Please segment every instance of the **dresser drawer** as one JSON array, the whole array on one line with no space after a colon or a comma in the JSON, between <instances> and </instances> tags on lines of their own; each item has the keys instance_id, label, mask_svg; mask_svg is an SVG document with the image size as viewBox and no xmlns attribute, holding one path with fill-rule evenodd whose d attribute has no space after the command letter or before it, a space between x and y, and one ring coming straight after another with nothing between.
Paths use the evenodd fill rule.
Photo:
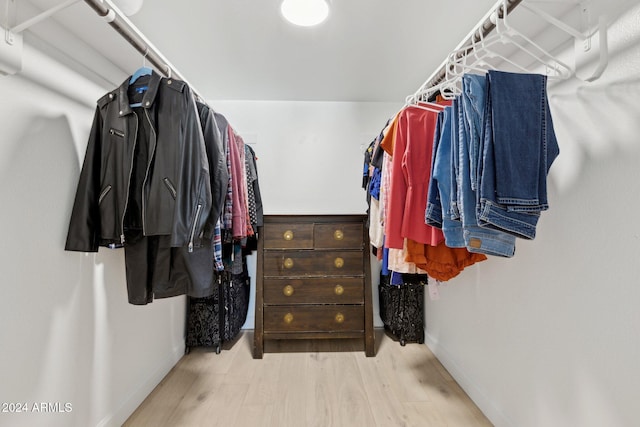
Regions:
<instances>
[{"instance_id":1,"label":"dresser drawer","mask_svg":"<svg viewBox=\"0 0 640 427\"><path fill-rule=\"evenodd\" d=\"M287 277L296 276L333 276L337 275L354 276L363 276L363 255L362 251L264 251L264 263L263 270L264 276L283 276Z\"/></svg>"},{"instance_id":2,"label":"dresser drawer","mask_svg":"<svg viewBox=\"0 0 640 427\"><path fill-rule=\"evenodd\" d=\"M348 278L329 277L323 278L283 279L264 279L264 303L268 305L281 304L362 304L364 301L364 278Z\"/></svg>"},{"instance_id":3,"label":"dresser drawer","mask_svg":"<svg viewBox=\"0 0 640 427\"><path fill-rule=\"evenodd\" d=\"M314 225L313 235L314 241L314 247L320 249L361 249L363 245L363 223L332 223L326 224L320 223Z\"/></svg>"},{"instance_id":4,"label":"dresser drawer","mask_svg":"<svg viewBox=\"0 0 640 427\"><path fill-rule=\"evenodd\" d=\"M313 223L274 223L265 227L263 236L265 249L313 249Z\"/></svg>"},{"instance_id":5,"label":"dresser drawer","mask_svg":"<svg viewBox=\"0 0 640 427\"><path fill-rule=\"evenodd\" d=\"M364 328L364 306L320 305L318 306L264 306L264 329L265 333L272 332L314 332L333 331L337 332L348 331L362 331Z\"/></svg>"}]
</instances>

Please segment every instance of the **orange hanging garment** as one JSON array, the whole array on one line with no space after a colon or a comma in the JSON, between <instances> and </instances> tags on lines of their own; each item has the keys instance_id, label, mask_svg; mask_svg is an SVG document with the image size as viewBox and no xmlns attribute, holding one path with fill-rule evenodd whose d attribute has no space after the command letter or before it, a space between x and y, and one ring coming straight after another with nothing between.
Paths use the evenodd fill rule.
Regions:
<instances>
[{"instance_id":1,"label":"orange hanging garment","mask_svg":"<svg viewBox=\"0 0 640 427\"><path fill-rule=\"evenodd\" d=\"M415 263L417 267L426 271L428 275L434 279L441 281L447 281L452 278L457 276L464 268L487 259L486 255L478 253L471 253L465 248L450 248L445 245L444 241L436 246L425 245L411 240L407 240L407 249L405 261Z\"/></svg>"}]
</instances>

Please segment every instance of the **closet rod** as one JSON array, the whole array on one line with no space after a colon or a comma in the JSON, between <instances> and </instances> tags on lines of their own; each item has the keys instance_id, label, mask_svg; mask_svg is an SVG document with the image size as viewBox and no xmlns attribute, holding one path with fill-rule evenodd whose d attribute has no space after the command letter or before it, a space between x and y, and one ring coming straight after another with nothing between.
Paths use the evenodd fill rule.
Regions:
<instances>
[{"instance_id":1,"label":"closet rod","mask_svg":"<svg viewBox=\"0 0 640 427\"><path fill-rule=\"evenodd\" d=\"M155 66L157 70L166 76L175 78L184 81L199 98L203 99L193 87L186 80L182 75L166 58L144 35L126 16L122 14L116 6L109 0L84 0L97 14L105 19L116 31L151 63Z\"/></svg>"},{"instance_id":2,"label":"closet rod","mask_svg":"<svg viewBox=\"0 0 640 427\"><path fill-rule=\"evenodd\" d=\"M478 42L483 39L493 31L496 27L494 14L497 14L498 18L502 18L504 14L503 0L499 0L495 6L459 45L456 49L456 59L462 58L465 55L472 49L473 44ZM436 85L445 79L447 72L447 64L450 62L446 59L441 65L428 79L419 90L427 89ZM507 6L507 15L524 0L506 0Z\"/></svg>"}]
</instances>

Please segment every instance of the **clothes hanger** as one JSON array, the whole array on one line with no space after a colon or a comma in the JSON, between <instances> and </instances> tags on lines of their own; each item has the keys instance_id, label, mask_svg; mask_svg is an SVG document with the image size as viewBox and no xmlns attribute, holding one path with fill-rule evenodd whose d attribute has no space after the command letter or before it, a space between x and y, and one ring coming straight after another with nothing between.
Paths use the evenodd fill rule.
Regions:
<instances>
[{"instance_id":1,"label":"clothes hanger","mask_svg":"<svg viewBox=\"0 0 640 427\"><path fill-rule=\"evenodd\" d=\"M495 21L496 29L496 33L512 45L529 55L540 65L545 67L546 75L551 78L567 79L573 75L573 70L568 65L561 61L555 56L525 35L513 27L508 20L508 13L505 12L502 17L498 17L497 14L492 15L492 21ZM524 45L518 42L517 38L524 40L528 45ZM503 0L503 7L506 12L506 0ZM535 52L527 46L534 48L538 53Z\"/></svg>"},{"instance_id":2,"label":"clothes hanger","mask_svg":"<svg viewBox=\"0 0 640 427\"><path fill-rule=\"evenodd\" d=\"M442 111L446 106L438 104L433 102L429 102L427 99L420 96L415 97L414 95L411 95L405 99L405 108L416 108L432 112L438 113Z\"/></svg>"},{"instance_id":3,"label":"clothes hanger","mask_svg":"<svg viewBox=\"0 0 640 427\"><path fill-rule=\"evenodd\" d=\"M131 85L141 77L147 75L151 75L153 71L151 68L146 66L146 57L148 53L148 47L143 56L143 66L137 69L132 75L129 81L129 85ZM137 107L141 107L143 103L139 102L137 103L130 103L130 107L134 108ZM141 93L147 90L147 86L143 86L139 87L135 89Z\"/></svg>"},{"instance_id":4,"label":"clothes hanger","mask_svg":"<svg viewBox=\"0 0 640 427\"><path fill-rule=\"evenodd\" d=\"M461 94L461 87L460 83L462 79L462 75L455 72L455 68L451 62L451 58L449 57L445 66L445 76L441 82L431 87L418 92L417 97L428 100L435 94L440 93L441 97L446 100L452 100Z\"/></svg>"},{"instance_id":5,"label":"clothes hanger","mask_svg":"<svg viewBox=\"0 0 640 427\"><path fill-rule=\"evenodd\" d=\"M494 50L490 49L490 47L498 43L505 44L504 40L498 35L483 39L479 41L480 46L476 48L474 55L478 61L485 62L487 70L492 69L498 69L487 61L490 59L498 59L510 65L520 72L525 73L531 73L531 70L519 64Z\"/></svg>"},{"instance_id":6,"label":"clothes hanger","mask_svg":"<svg viewBox=\"0 0 640 427\"><path fill-rule=\"evenodd\" d=\"M129 81L130 86L132 84L139 78L146 75L151 75L153 71L151 68L146 66L146 57L148 53L148 47L145 51L143 58L143 66L137 69L132 75Z\"/></svg>"},{"instance_id":7,"label":"clothes hanger","mask_svg":"<svg viewBox=\"0 0 640 427\"><path fill-rule=\"evenodd\" d=\"M133 74L130 79L129 84L133 84L137 79L143 76L152 74L152 69L148 67L144 66L139 68L133 73Z\"/></svg>"},{"instance_id":8,"label":"clothes hanger","mask_svg":"<svg viewBox=\"0 0 640 427\"><path fill-rule=\"evenodd\" d=\"M482 58L478 56L477 45L472 39L472 45L462 48L451 53L448 58L449 66L451 70L451 74L456 77L463 75L467 72L474 71L482 73L486 73L487 67L491 64L486 63ZM474 56L476 60L470 61Z\"/></svg>"}]
</instances>

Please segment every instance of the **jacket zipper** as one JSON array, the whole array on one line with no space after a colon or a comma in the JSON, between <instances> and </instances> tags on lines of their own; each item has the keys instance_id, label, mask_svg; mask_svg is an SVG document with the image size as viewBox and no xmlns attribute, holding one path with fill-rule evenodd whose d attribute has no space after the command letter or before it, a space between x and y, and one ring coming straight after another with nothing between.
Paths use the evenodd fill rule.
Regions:
<instances>
[{"instance_id":1,"label":"jacket zipper","mask_svg":"<svg viewBox=\"0 0 640 427\"><path fill-rule=\"evenodd\" d=\"M103 189L99 196L99 199L98 204L102 204L101 203L103 199L110 191L112 187L113 186L109 185L104 189Z\"/></svg>"},{"instance_id":2,"label":"jacket zipper","mask_svg":"<svg viewBox=\"0 0 640 427\"><path fill-rule=\"evenodd\" d=\"M191 231L190 236L188 247L188 253L193 252L193 248L194 246L193 242L197 225L202 207L202 204L198 204L195 217L194 220Z\"/></svg>"},{"instance_id":3,"label":"jacket zipper","mask_svg":"<svg viewBox=\"0 0 640 427\"><path fill-rule=\"evenodd\" d=\"M121 244L125 243L124 227L125 217L128 206L128 202L130 187L130 183L133 170L135 152L135 148L137 144L138 119L136 114L134 114L135 119L134 134L133 132L134 137L131 154L131 159L130 168L127 181L127 187L125 195L125 199L124 208L121 221L121 234L120 238L121 240Z\"/></svg>"},{"instance_id":4,"label":"jacket zipper","mask_svg":"<svg viewBox=\"0 0 640 427\"><path fill-rule=\"evenodd\" d=\"M146 235L146 220L145 222L146 214L146 203L144 195L144 189L146 185L152 160L155 154L155 143L151 150L149 150L148 157L147 166L145 172L144 181L143 181L141 198L142 202L142 210L141 214L142 216L142 220L143 234ZM148 109L144 108L145 116L150 128L153 135L153 140L157 142L157 137L156 132L152 124L148 113Z\"/></svg>"},{"instance_id":5,"label":"jacket zipper","mask_svg":"<svg viewBox=\"0 0 640 427\"><path fill-rule=\"evenodd\" d=\"M111 135L115 135L124 138L124 132L119 131L115 129L111 128L109 132L110 132Z\"/></svg>"},{"instance_id":6,"label":"jacket zipper","mask_svg":"<svg viewBox=\"0 0 640 427\"><path fill-rule=\"evenodd\" d=\"M165 177L163 180L165 184L165 185L172 195L173 199L175 200L177 196L177 192L175 188L173 186L169 179Z\"/></svg>"}]
</instances>

